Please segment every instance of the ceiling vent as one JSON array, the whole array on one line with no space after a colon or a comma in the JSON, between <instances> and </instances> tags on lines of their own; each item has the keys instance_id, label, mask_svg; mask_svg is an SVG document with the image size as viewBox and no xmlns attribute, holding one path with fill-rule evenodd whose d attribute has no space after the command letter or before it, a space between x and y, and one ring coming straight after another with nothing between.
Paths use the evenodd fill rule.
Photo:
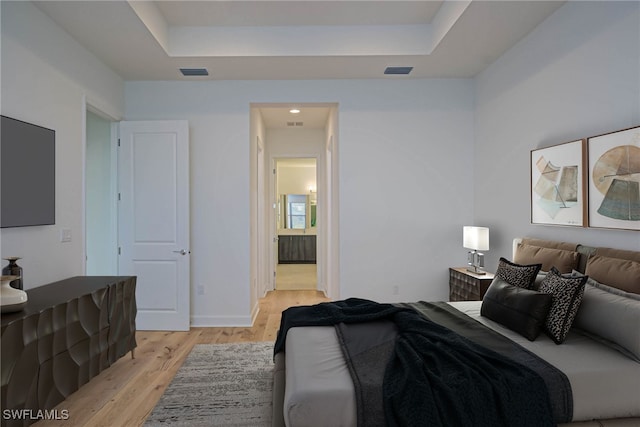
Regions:
<instances>
[{"instance_id":1,"label":"ceiling vent","mask_svg":"<svg viewBox=\"0 0 640 427\"><path fill-rule=\"evenodd\" d=\"M387 67L384 72L385 75L407 75L412 71L413 67Z\"/></svg>"},{"instance_id":2,"label":"ceiling vent","mask_svg":"<svg viewBox=\"0 0 640 427\"><path fill-rule=\"evenodd\" d=\"M208 76L209 74L207 69L205 68L180 68L180 72L185 76Z\"/></svg>"},{"instance_id":3,"label":"ceiling vent","mask_svg":"<svg viewBox=\"0 0 640 427\"><path fill-rule=\"evenodd\" d=\"M287 122L287 126L290 127L301 127L303 126L303 122Z\"/></svg>"}]
</instances>

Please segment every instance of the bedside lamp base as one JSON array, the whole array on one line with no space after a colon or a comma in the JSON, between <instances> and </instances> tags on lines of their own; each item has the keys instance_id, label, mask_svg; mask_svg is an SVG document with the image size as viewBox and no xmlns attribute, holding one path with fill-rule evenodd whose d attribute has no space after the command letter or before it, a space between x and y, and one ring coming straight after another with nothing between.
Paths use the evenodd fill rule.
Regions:
<instances>
[{"instance_id":1,"label":"bedside lamp base","mask_svg":"<svg viewBox=\"0 0 640 427\"><path fill-rule=\"evenodd\" d=\"M479 269L484 266L484 254L480 253L475 250L468 252L468 265L471 267L467 267L467 271L468 271L477 275L484 275L487 273Z\"/></svg>"}]
</instances>

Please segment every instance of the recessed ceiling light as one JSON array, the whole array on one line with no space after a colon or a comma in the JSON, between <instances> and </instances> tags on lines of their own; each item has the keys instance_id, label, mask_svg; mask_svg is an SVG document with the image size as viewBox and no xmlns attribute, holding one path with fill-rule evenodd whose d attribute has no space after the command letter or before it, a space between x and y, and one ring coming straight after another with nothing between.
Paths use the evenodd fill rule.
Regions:
<instances>
[{"instance_id":1,"label":"recessed ceiling light","mask_svg":"<svg viewBox=\"0 0 640 427\"><path fill-rule=\"evenodd\" d=\"M180 68L181 73L185 76L208 76L209 74L207 69L205 68Z\"/></svg>"},{"instance_id":2,"label":"recessed ceiling light","mask_svg":"<svg viewBox=\"0 0 640 427\"><path fill-rule=\"evenodd\" d=\"M301 112L301 110L297 108L293 108L288 111L292 114L297 114Z\"/></svg>"},{"instance_id":3,"label":"recessed ceiling light","mask_svg":"<svg viewBox=\"0 0 640 427\"><path fill-rule=\"evenodd\" d=\"M389 75L407 75L412 71L413 67L403 66L405 67L387 67L384 72L384 74Z\"/></svg>"}]
</instances>

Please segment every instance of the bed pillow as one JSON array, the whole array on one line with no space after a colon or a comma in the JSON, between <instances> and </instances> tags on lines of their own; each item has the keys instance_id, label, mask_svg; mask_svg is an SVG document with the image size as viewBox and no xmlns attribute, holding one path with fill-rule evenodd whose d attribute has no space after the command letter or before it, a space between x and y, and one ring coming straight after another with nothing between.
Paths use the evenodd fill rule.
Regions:
<instances>
[{"instance_id":1,"label":"bed pillow","mask_svg":"<svg viewBox=\"0 0 640 427\"><path fill-rule=\"evenodd\" d=\"M569 273L578 266L579 254L578 252L560 249L534 246L532 245L520 244L517 249L514 258L514 262L521 264L525 264L542 263L541 270L546 272L555 266L561 273Z\"/></svg>"},{"instance_id":2,"label":"bed pillow","mask_svg":"<svg viewBox=\"0 0 640 427\"><path fill-rule=\"evenodd\" d=\"M590 276L587 280L586 284L600 289L606 292L617 295L627 298L638 300L640 301L640 294L627 292L618 288L613 287L600 283L593 279Z\"/></svg>"},{"instance_id":3,"label":"bed pillow","mask_svg":"<svg viewBox=\"0 0 640 427\"><path fill-rule=\"evenodd\" d=\"M534 246L566 250L571 251L576 251L578 244L572 243L558 241L541 239L529 237L523 237L520 243Z\"/></svg>"},{"instance_id":4,"label":"bed pillow","mask_svg":"<svg viewBox=\"0 0 640 427\"><path fill-rule=\"evenodd\" d=\"M542 281L543 281L547 274L547 272L542 272L542 271L537 274L531 289L535 290L539 290L539 287Z\"/></svg>"},{"instance_id":5,"label":"bed pillow","mask_svg":"<svg viewBox=\"0 0 640 427\"><path fill-rule=\"evenodd\" d=\"M606 292L617 295L637 300L640 300L640 294L635 293L627 292L621 289L609 286L596 281L592 277L588 277L586 283L588 285L598 288ZM584 275L578 271L574 270L571 274L572 278ZM541 277L539 273L538 278Z\"/></svg>"},{"instance_id":6,"label":"bed pillow","mask_svg":"<svg viewBox=\"0 0 640 427\"><path fill-rule=\"evenodd\" d=\"M501 257L495 275L504 281L511 285L527 289L531 289L538 273L543 265L541 264L522 265L511 262L506 259Z\"/></svg>"},{"instance_id":7,"label":"bed pillow","mask_svg":"<svg viewBox=\"0 0 640 427\"><path fill-rule=\"evenodd\" d=\"M565 339L568 332L571 327L580 306L584 291L587 276L575 277L564 277L553 266L540 285L539 291L553 295L552 303L545 324L545 331L556 344L561 344Z\"/></svg>"},{"instance_id":8,"label":"bed pillow","mask_svg":"<svg viewBox=\"0 0 640 427\"><path fill-rule=\"evenodd\" d=\"M511 285L496 276L483 298L481 309L481 315L497 322L518 333L531 341L536 339L544 326L552 301L552 295L542 293Z\"/></svg>"},{"instance_id":9,"label":"bed pillow","mask_svg":"<svg viewBox=\"0 0 640 427\"><path fill-rule=\"evenodd\" d=\"M596 254L598 255L610 258L615 258L629 260L637 262L640 262L640 251L636 251L608 248L601 247L596 249Z\"/></svg>"},{"instance_id":10,"label":"bed pillow","mask_svg":"<svg viewBox=\"0 0 640 427\"><path fill-rule=\"evenodd\" d=\"M625 291L640 294L640 262L629 260L605 257L598 255L594 255L587 260L586 273L588 276L601 283L624 290Z\"/></svg>"},{"instance_id":11,"label":"bed pillow","mask_svg":"<svg viewBox=\"0 0 640 427\"><path fill-rule=\"evenodd\" d=\"M614 343L624 349L624 353L640 362L640 300L626 297L618 293L609 292L602 287L593 286L594 281L590 280L586 284L581 305L574 321L574 326L591 334L596 335Z\"/></svg>"}]
</instances>

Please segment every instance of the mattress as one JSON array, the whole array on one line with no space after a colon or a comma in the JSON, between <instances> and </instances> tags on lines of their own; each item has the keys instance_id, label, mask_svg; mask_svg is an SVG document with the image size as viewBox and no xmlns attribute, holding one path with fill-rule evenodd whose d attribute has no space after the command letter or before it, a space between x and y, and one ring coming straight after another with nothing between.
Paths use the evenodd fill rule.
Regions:
<instances>
[{"instance_id":1,"label":"mattress","mask_svg":"<svg viewBox=\"0 0 640 427\"><path fill-rule=\"evenodd\" d=\"M333 326L294 327L288 331L285 352L285 361L286 371L285 375L284 414L285 426L355 426L357 419L354 386L335 331Z\"/></svg>"},{"instance_id":2,"label":"mattress","mask_svg":"<svg viewBox=\"0 0 640 427\"><path fill-rule=\"evenodd\" d=\"M481 301L450 302L450 305L514 341L546 360L567 375L572 387L574 406L573 421L598 419L640 417L640 363L624 355L617 350L576 331L571 331L563 345L557 345L543 334L532 342L497 323L480 316ZM284 405L284 421L287 426L356 426L355 390L334 327L324 327L306 327L290 329L287 336L285 356L286 370Z\"/></svg>"}]
</instances>

